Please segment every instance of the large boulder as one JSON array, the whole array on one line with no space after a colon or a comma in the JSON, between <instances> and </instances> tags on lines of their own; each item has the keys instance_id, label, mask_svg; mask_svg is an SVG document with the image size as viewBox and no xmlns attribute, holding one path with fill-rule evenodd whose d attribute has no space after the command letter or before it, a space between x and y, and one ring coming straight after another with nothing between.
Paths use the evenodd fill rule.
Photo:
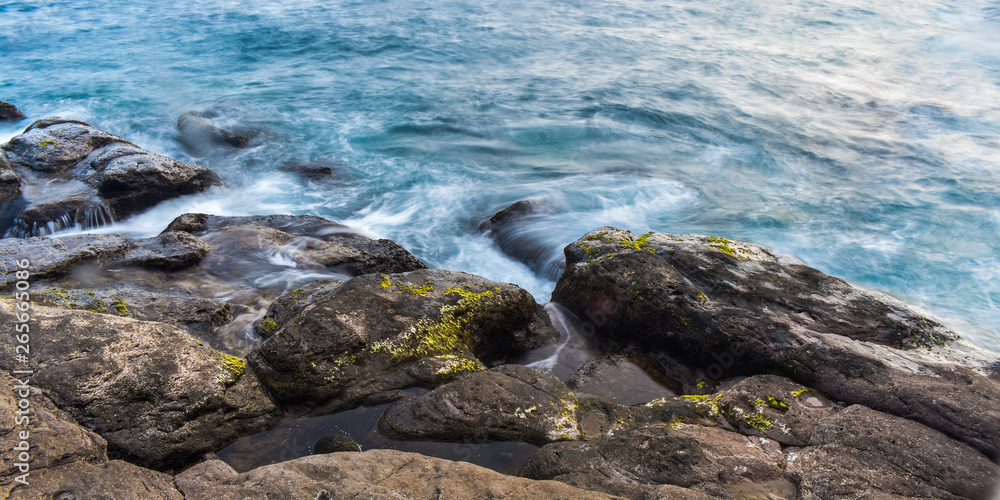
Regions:
<instances>
[{"instance_id":1,"label":"large boulder","mask_svg":"<svg viewBox=\"0 0 1000 500\"><path fill-rule=\"evenodd\" d=\"M567 268L553 292L553 300L593 323L605 339L668 354L701 370L707 380L739 375L778 374L817 389L834 399L867 406L922 423L972 445L993 459L1000 458L1000 384L987 376L998 367L996 354L975 349L936 322L918 314L886 295L859 289L806 266L778 256L762 246L715 237L653 233L637 236L625 231L606 227L592 232L566 248Z\"/></svg>"},{"instance_id":2,"label":"large boulder","mask_svg":"<svg viewBox=\"0 0 1000 500\"><path fill-rule=\"evenodd\" d=\"M47 234L78 224L87 227L97 227L141 212L162 201L184 195L202 192L213 186L220 186L224 183L214 172L206 168L181 162L147 151L115 135L99 130L84 122L57 118L46 118L33 123L25 131L2 146L13 169L23 182L21 207L11 220L0 221L8 236L26 237Z\"/></svg>"},{"instance_id":3,"label":"large boulder","mask_svg":"<svg viewBox=\"0 0 1000 500\"><path fill-rule=\"evenodd\" d=\"M400 274L373 274L356 277L337 286L302 310L259 346L249 357L250 364L276 397L283 402L322 405L324 412L346 408L367 401L396 399L399 390L413 386L433 387L467 372L478 371L509 356L555 341L558 336L543 310L526 291L510 284L497 283L464 273L436 270L422 270Z\"/></svg>"},{"instance_id":4,"label":"large boulder","mask_svg":"<svg viewBox=\"0 0 1000 500\"><path fill-rule=\"evenodd\" d=\"M442 498L476 500L503 499L536 499L591 500L617 498L551 481L536 481L505 475L466 462L456 462L410 453L388 450L373 450L360 453L340 453L308 456L291 461L262 467L240 474L220 460L205 461L175 476L175 484L187 500L244 499L292 500L309 499L328 500L361 498L431 500Z\"/></svg>"},{"instance_id":5,"label":"large boulder","mask_svg":"<svg viewBox=\"0 0 1000 500\"><path fill-rule=\"evenodd\" d=\"M0 451L6 459L0 467L0 497L15 500L42 498L74 498L103 499L132 498L178 500L184 498L176 489L170 476L107 457L106 442L102 437L81 426L68 414L60 410L27 379L16 379L3 372L0 376ZM20 453L26 453L29 458L27 462L19 460ZM22 400L27 402L27 414Z\"/></svg>"},{"instance_id":6,"label":"large boulder","mask_svg":"<svg viewBox=\"0 0 1000 500\"><path fill-rule=\"evenodd\" d=\"M803 498L857 498L879 494L911 498L939 498L988 499L1000 483L1000 468L975 450L921 424L856 405L828 417L817 426L810 441L813 447L788 450L788 474L797 481Z\"/></svg>"},{"instance_id":7,"label":"large boulder","mask_svg":"<svg viewBox=\"0 0 1000 500\"><path fill-rule=\"evenodd\" d=\"M32 384L84 426L98 433L108 442L111 456L128 460L143 466L163 470L184 466L207 452L216 450L240 436L262 431L277 423L280 413L243 360L211 349L183 330L164 324L140 321L110 315L33 306L31 310L30 357L16 364L13 356L0 359L0 368L33 370ZM0 345L9 352L15 352L15 301L0 299Z\"/></svg>"}]
</instances>

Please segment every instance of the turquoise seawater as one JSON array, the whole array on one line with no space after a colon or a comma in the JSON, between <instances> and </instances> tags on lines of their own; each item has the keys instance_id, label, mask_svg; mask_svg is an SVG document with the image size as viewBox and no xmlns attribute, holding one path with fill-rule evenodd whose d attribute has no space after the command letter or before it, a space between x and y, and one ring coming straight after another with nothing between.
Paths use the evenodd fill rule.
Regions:
<instances>
[{"instance_id":1,"label":"turquoise seawater","mask_svg":"<svg viewBox=\"0 0 1000 500\"><path fill-rule=\"evenodd\" d=\"M155 234L180 212L314 214L344 222L374 236L394 239L433 267L460 270L519 284L544 302L554 285L552 269L539 274L505 256L475 230L480 220L525 197L547 204L548 212L531 220L523 231L557 259L563 246L605 223L635 231L695 232L758 242L858 285L892 294L940 320L978 345L1000 350L1000 29L998 1L633 1L314 1L0 1L0 99L15 103L30 119L0 126L0 142L20 132L33 119L54 115L85 120L157 152L214 168L230 188L172 201L111 229L131 235ZM188 110L217 112L221 124L254 132L254 147L231 154L195 155L182 147L174 123ZM339 164L337 182L310 181L278 170L284 164L310 161Z\"/></svg>"}]
</instances>

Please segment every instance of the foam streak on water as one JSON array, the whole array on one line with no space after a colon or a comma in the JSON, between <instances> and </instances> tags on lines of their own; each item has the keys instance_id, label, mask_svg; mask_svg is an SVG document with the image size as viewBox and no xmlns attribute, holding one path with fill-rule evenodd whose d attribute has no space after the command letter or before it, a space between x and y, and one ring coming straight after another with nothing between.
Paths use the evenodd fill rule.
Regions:
<instances>
[{"instance_id":1,"label":"foam streak on water","mask_svg":"<svg viewBox=\"0 0 1000 500\"><path fill-rule=\"evenodd\" d=\"M374 1L217 2L33 1L0 2L0 99L11 101L33 118L54 115L83 119L159 153L210 166L224 177L230 188L170 202L105 230L154 235L179 213L197 211L234 215L283 212L320 215L353 225L373 236L393 238L432 266L463 270L521 284L544 302L557 274L562 246L604 223L639 231L699 232L759 242L857 284L890 293L931 313L979 345L1000 349L1000 160L1000 7L995 0L912 1L642 2L633 0L493 2L397 0ZM544 249L544 263L529 267L503 256L474 230L482 219L523 197L543 201L551 210L530 220L522 230ZM218 124L253 132L251 148L201 156L184 149L173 125L188 110L213 112ZM306 162L333 164L336 180L305 179L279 170L284 165ZM0 124L0 138L12 137L27 123Z\"/></svg>"}]
</instances>

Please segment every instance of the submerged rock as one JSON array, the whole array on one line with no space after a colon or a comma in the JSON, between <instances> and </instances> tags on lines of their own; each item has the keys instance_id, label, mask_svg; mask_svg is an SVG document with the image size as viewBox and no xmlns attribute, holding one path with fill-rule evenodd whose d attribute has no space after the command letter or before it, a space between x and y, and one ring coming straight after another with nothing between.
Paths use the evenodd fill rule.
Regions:
<instances>
[{"instance_id":1,"label":"submerged rock","mask_svg":"<svg viewBox=\"0 0 1000 500\"><path fill-rule=\"evenodd\" d=\"M365 401L397 399L398 390L413 386L433 387L467 372L481 371L488 364L556 340L558 335L542 309L527 292L513 285L497 283L464 273L435 270L424 270L400 274L369 274L346 281L302 310L256 349L249 358L250 364L276 397L287 403L322 405L325 411L347 408Z\"/></svg>"},{"instance_id":2,"label":"submerged rock","mask_svg":"<svg viewBox=\"0 0 1000 500\"><path fill-rule=\"evenodd\" d=\"M312 446L312 454L324 454L342 452L361 452L360 446L353 439L346 435L342 434L332 434L323 437Z\"/></svg>"},{"instance_id":3,"label":"submerged rock","mask_svg":"<svg viewBox=\"0 0 1000 500\"><path fill-rule=\"evenodd\" d=\"M539 240L542 235L538 230L530 230L524 223L535 216L551 211L551 208L538 201L521 200L507 207L480 224L478 228L479 232L488 235L503 253L524 264L536 272L552 280L557 279L563 267L562 259L558 252L553 253L553 249Z\"/></svg>"},{"instance_id":4,"label":"submerged rock","mask_svg":"<svg viewBox=\"0 0 1000 500\"><path fill-rule=\"evenodd\" d=\"M32 382L27 380L30 389L25 389L22 381L0 373L0 452L6 458L0 466L0 497L13 500L44 498L132 498L181 500L183 496L176 489L170 476L121 461L108 459L106 441L100 436L81 426L67 413L59 409L39 390L31 386ZM26 472L15 464L22 462L16 458L24 450L30 457L29 468ZM22 399L28 400L31 413L25 414L17 403ZM27 485L22 484L16 479L23 475ZM22 438L21 431L28 431L27 439ZM30 415L30 423L19 420Z\"/></svg>"},{"instance_id":5,"label":"submerged rock","mask_svg":"<svg viewBox=\"0 0 1000 500\"><path fill-rule=\"evenodd\" d=\"M56 118L46 118L33 123L25 131L2 146L11 165L23 184L19 210L0 223L7 236L27 237L48 234L78 224L87 227L98 227L144 211L162 201L184 195L202 192L213 186L222 186L223 182L214 172L206 168L181 162L145 150L119 137L95 128L85 122Z\"/></svg>"},{"instance_id":6,"label":"submerged rock","mask_svg":"<svg viewBox=\"0 0 1000 500\"><path fill-rule=\"evenodd\" d=\"M162 470L183 466L241 436L265 430L278 422L279 412L252 372L246 369L244 360L212 350L184 331L168 325L81 311L62 310L34 305L31 310L31 357L28 364L15 365L13 358L0 359L0 368L34 370L32 383L79 422L107 439L112 457L127 459L140 465ZM0 344L13 353L15 344L14 330L16 309L13 301L0 299Z\"/></svg>"},{"instance_id":7,"label":"submerged rock","mask_svg":"<svg viewBox=\"0 0 1000 500\"><path fill-rule=\"evenodd\" d=\"M640 237L612 228L601 228L566 247L567 268L553 292L553 300L592 322L604 338L623 344L634 344L651 352L664 352L702 371L707 381L736 375L779 374L816 389L837 400L864 405L922 423L969 444L992 458L1000 458L1000 383L986 376L997 356L973 348L939 324L916 313L888 296L860 289L808 267L777 256L764 247L714 237L652 233Z\"/></svg>"},{"instance_id":8,"label":"submerged rock","mask_svg":"<svg viewBox=\"0 0 1000 500\"><path fill-rule=\"evenodd\" d=\"M12 104L4 101L0 101L0 122L7 121L18 121L24 119L25 115Z\"/></svg>"},{"instance_id":9,"label":"submerged rock","mask_svg":"<svg viewBox=\"0 0 1000 500\"><path fill-rule=\"evenodd\" d=\"M246 148L249 144L250 138L213 125L208 121L211 117L207 114L191 111L182 114L178 119L177 127L181 134L184 142L189 146L197 150L205 150L213 146L227 146L235 148Z\"/></svg>"}]
</instances>

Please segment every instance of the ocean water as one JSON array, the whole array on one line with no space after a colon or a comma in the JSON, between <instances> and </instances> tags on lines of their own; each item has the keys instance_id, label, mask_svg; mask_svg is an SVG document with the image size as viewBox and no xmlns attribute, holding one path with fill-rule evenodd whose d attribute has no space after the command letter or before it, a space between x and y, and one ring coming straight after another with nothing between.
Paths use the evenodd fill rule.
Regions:
<instances>
[{"instance_id":1,"label":"ocean water","mask_svg":"<svg viewBox=\"0 0 1000 500\"><path fill-rule=\"evenodd\" d=\"M563 246L605 223L630 230L712 234L764 244L853 283L890 294L933 316L980 346L1000 350L1000 28L1000 1L658 1L344 1L8 1L0 0L0 99L15 103L30 119L0 126L0 142L18 133L34 119L54 115L84 120L159 153L214 168L230 187L173 201L107 230L133 235L157 234L176 215L190 211L237 215L275 213L315 214L351 225L372 236L392 238L433 267L460 270L522 285L544 303L554 286L554 267L538 272L505 256L475 230L479 222L518 199L533 199L547 208L522 229L557 261ZM251 149L201 154L184 148L174 125L179 115L189 110L214 112L219 123L254 135ZM336 180L309 180L279 170L285 164L320 162L334 165Z\"/></svg>"}]
</instances>

